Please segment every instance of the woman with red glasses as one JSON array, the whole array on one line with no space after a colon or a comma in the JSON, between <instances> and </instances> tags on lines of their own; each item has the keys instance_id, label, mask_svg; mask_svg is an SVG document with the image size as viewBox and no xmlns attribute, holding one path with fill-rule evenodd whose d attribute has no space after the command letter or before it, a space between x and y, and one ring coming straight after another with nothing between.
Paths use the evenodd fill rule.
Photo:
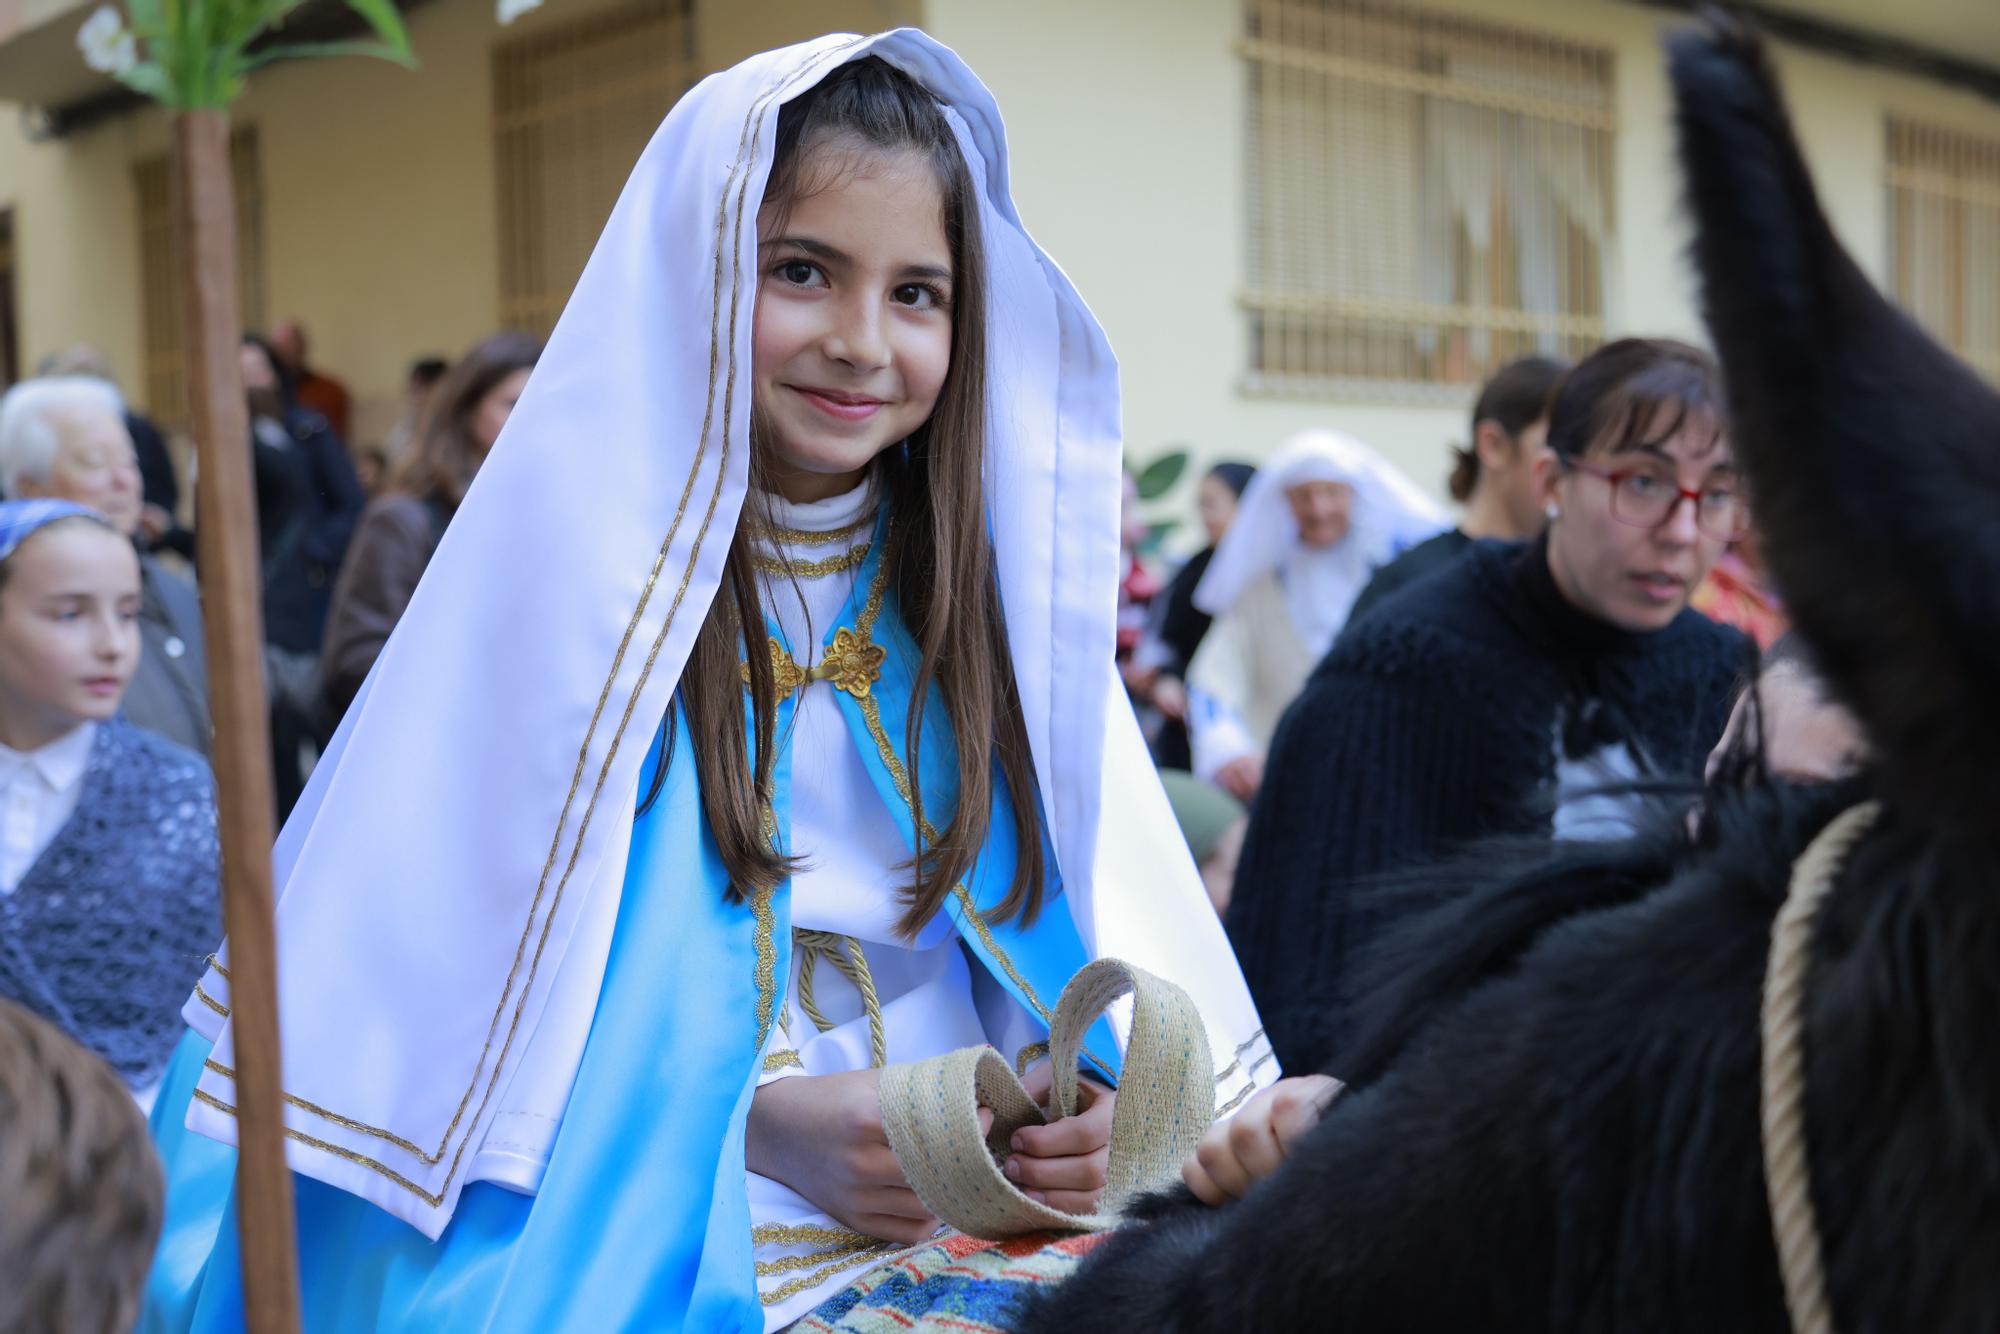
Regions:
<instances>
[{"instance_id":1,"label":"woman with red glasses","mask_svg":"<svg viewBox=\"0 0 2000 1334\"><path fill-rule=\"evenodd\" d=\"M1629 339L1607 345L1577 365L1554 392L1540 482L1549 528L1529 544L1479 543L1453 564L1401 590L1347 630L1279 727L1239 867L1227 926L1284 1068L1341 1072L1343 987L1383 930L1411 907L1406 892L1368 891L1368 878L1440 860L1487 835L1619 838L1631 829L1650 779L1694 779L1725 725L1733 688L1755 658L1747 639L1689 609L1689 596L1748 522L1748 506L1728 441L1718 370L1708 354L1681 342Z\"/></svg>"}]
</instances>

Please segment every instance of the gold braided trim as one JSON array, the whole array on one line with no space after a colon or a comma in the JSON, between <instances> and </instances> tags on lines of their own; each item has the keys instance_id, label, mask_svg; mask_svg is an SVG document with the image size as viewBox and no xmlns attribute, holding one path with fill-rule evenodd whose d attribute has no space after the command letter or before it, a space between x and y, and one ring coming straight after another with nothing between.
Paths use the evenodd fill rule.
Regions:
<instances>
[{"instance_id":1,"label":"gold braided trim","mask_svg":"<svg viewBox=\"0 0 2000 1334\"><path fill-rule=\"evenodd\" d=\"M792 74L783 84L760 95L746 111L737 150L719 200L716 226L708 398L696 453L675 516L660 547L614 657L579 751L571 783L516 952L471 1081L435 1152L413 1154L428 1166L441 1162L487 1066L502 1017L515 986L587 764L589 750L640 621L652 597L684 517L707 451L714 416L716 380L723 365L720 313L723 288L723 245L731 215L730 182L735 181L734 215L739 239L745 215L745 200L761 127L769 112L797 84L864 39L858 37L831 48ZM718 504L729 457L737 366L736 347L737 303L731 301L723 402L722 452L708 505L675 596L629 697L578 825L570 856L556 887L507 1031L472 1123L477 1122L491 1100L519 1025L551 928L621 742L688 589ZM461 1141L440 1191L432 1194L379 1161L285 1127L286 1136L371 1169L436 1208L455 1177L471 1137ZM346 1128L405 1148L410 1142L388 1131L333 1114L287 1095L297 1105ZM741 290L741 244L731 247L729 291ZM234 1107L197 1089L194 1096L231 1116L239 1114Z\"/></svg>"},{"instance_id":2,"label":"gold braided trim","mask_svg":"<svg viewBox=\"0 0 2000 1334\"><path fill-rule=\"evenodd\" d=\"M1219 1086L1239 1069L1243 1057L1258 1040L1264 1036L1266 1030L1262 1027L1258 1027L1249 1038L1235 1049L1231 1063L1216 1076L1216 1082Z\"/></svg>"},{"instance_id":3,"label":"gold braided trim","mask_svg":"<svg viewBox=\"0 0 2000 1334\"><path fill-rule=\"evenodd\" d=\"M763 1071L768 1073L787 1068L796 1068L802 1070L806 1068L799 1053L791 1049L782 1049L766 1055L763 1062Z\"/></svg>"},{"instance_id":4,"label":"gold braided trim","mask_svg":"<svg viewBox=\"0 0 2000 1334\"><path fill-rule=\"evenodd\" d=\"M1217 1119L1233 1111L1239 1106L1257 1090L1256 1084L1252 1081L1226 1103L1216 1111Z\"/></svg>"},{"instance_id":5,"label":"gold braided trim","mask_svg":"<svg viewBox=\"0 0 2000 1334\"><path fill-rule=\"evenodd\" d=\"M287 1092L283 1095L286 1103L346 1129L358 1132L368 1132L372 1128ZM236 1071L210 1058L204 1058L205 1069L233 1082L236 1078ZM416 1157L423 1158L424 1152L416 1145L400 1138L391 1136L386 1141Z\"/></svg>"},{"instance_id":6,"label":"gold braided trim","mask_svg":"<svg viewBox=\"0 0 2000 1334\"><path fill-rule=\"evenodd\" d=\"M214 971L225 980L232 980L230 970L219 962L218 956L212 953L205 959L205 966Z\"/></svg>"},{"instance_id":7,"label":"gold braided trim","mask_svg":"<svg viewBox=\"0 0 2000 1334\"><path fill-rule=\"evenodd\" d=\"M755 1050L762 1053L768 1041L777 1005L775 887L752 893L749 902L753 914L754 972L757 995L757 1029ZM763 828L767 839L774 851L782 852L774 806L768 800L760 803Z\"/></svg>"},{"instance_id":8,"label":"gold braided trim","mask_svg":"<svg viewBox=\"0 0 2000 1334\"><path fill-rule=\"evenodd\" d=\"M764 573L779 576L806 579L818 578L855 569L865 562L872 543L865 542L859 546L826 558L810 561L798 560L756 552L751 553L754 567Z\"/></svg>"},{"instance_id":9,"label":"gold braided trim","mask_svg":"<svg viewBox=\"0 0 2000 1334\"><path fill-rule=\"evenodd\" d=\"M757 1261L755 1265L757 1277L762 1279L813 1267L835 1257L857 1257L883 1249L883 1244L871 1238L864 1238L860 1243L833 1247L811 1252ZM853 1258L846 1263L856 1263Z\"/></svg>"},{"instance_id":10,"label":"gold braided trim","mask_svg":"<svg viewBox=\"0 0 2000 1334\"><path fill-rule=\"evenodd\" d=\"M226 1019L230 1016L230 1009L207 993L198 979L195 984L194 991L196 998L213 1011Z\"/></svg>"},{"instance_id":11,"label":"gold braided trim","mask_svg":"<svg viewBox=\"0 0 2000 1334\"><path fill-rule=\"evenodd\" d=\"M1015 1071L1017 1078L1025 1075L1031 1063L1049 1054L1050 1044L1044 1040L1023 1046L1017 1054L1015 1065Z\"/></svg>"},{"instance_id":12,"label":"gold braided trim","mask_svg":"<svg viewBox=\"0 0 2000 1334\"><path fill-rule=\"evenodd\" d=\"M810 1291L841 1272L872 1261L879 1266L889 1264L914 1254L932 1244L928 1241L916 1246L894 1250L894 1243L884 1243L882 1250L857 1252L848 1257L836 1260L819 1270L787 1282L767 1292L760 1292L760 1302L765 1306L777 1305L802 1292Z\"/></svg>"},{"instance_id":13,"label":"gold braided trim","mask_svg":"<svg viewBox=\"0 0 2000 1334\"><path fill-rule=\"evenodd\" d=\"M850 1229L808 1224L762 1224L752 1228L752 1245L796 1245L800 1244L841 1245L857 1241L880 1245L883 1241Z\"/></svg>"},{"instance_id":14,"label":"gold braided trim","mask_svg":"<svg viewBox=\"0 0 2000 1334\"><path fill-rule=\"evenodd\" d=\"M850 524L834 530L816 531L759 525L752 530L752 537L773 545L814 546L834 545L871 531L875 523L875 515L872 509L869 514Z\"/></svg>"}]
</instances>

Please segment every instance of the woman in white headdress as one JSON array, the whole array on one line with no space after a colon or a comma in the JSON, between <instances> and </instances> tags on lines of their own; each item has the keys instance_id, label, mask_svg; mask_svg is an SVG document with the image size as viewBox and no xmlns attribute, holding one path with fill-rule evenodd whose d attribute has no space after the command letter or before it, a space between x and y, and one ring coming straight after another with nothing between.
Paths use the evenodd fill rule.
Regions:
<instances>
[{"instance_id":1,"label":"woman in white headdress","mask_svg":"<svg viewBox=\"0 0 2000 1334\"><path fill-rule=\"evenodd\" d=\"M1277 721L1345 624L1350 610L1375 569L1450 525L1444 509L1365 444L1334 431L1316 430L1293 436L1256 473L1242 497L1237 515L1195 593L1195 604L1216 618L1188 670L1190 739L1195 773L1248 801L1261 783L1264 755Z\"/></svg>"},{"instance_id":2,"label":"woman in white headdress","mask_svg":"<svg viewBox=\"0 0 2000 1334\"><path fill-rule=\"evenodd\" d=\"M786 1325L889 1248L934 1228L889 1150L874 1099L879 1068L986 1041L1031 1060L1061 986L1092 956L1117 955L1183 985L1204 1011L1225 1110L1276 1076L1255 1014L1151 770L1112 665L1120 471L1115 367L1100 328L1013 213L1000 120L988 94L952 54L918 32L830 38L753 58L703 82L675 108L639 163L521 400L279 841L278 941L289 1160L296 1173L306 1325L311 1330L628 1328L757 1331ZM226 955L202 978L156 1125L169 1173L169 1221L151 1291L150 1328L233 1328L240 1320L233 1207L234 1059ZM1085 1208L1100 1185L1119 1036L1102 1023L1085 1042L1105 1089L1079 1116L1024 1133L1020 1181L1060 1208Z\"/></svg>"}]
</instances>

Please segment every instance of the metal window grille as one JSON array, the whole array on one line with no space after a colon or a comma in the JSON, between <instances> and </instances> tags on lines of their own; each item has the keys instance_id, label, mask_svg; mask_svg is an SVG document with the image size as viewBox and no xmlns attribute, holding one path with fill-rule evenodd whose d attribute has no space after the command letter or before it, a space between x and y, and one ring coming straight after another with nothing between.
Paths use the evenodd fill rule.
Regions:
<instances>
[{"instance_id":1,"label":"metal window grille","mask_svg":"<svg viewBox=\"0 0 2000 1334\"><path fill-rule=\"evenodd\" d=\"M1887 122L1886 181L1890 294L1933 334L1990 379L2000 380L2000 138L1983 138L1891 116Z\"/></svg>"},{"instance_id":2,"label":"metal window grille","mask_svg":"<svg viewBox=\"0 0 2000 1334\"><path fill-rule=\"evenodd\" d=\"M669 108L698 76L691 0L649 0L643 4L579 20L562 28L509 41L496 49L494 60L494 117L499 199L501 319L505 325L545 335L552 329L630 170Z\"/></svg>"},{"instance_id":3,"label":"metal window grille","mask_svg":"<svg viewBox=\"0 0 2000 1334\"><path fill-rule=\"evenodd\" d=\"M1613 89L1611 52L1563 38L1366 0L1245 0L1245 32L1238 44L1248 77L1248 275L1240 300L1248 318L1250 388L1284 393L1377 392L1388 386L1464 386L1522 354L1578 356L1604 338L1605 267L1612 234Z\"/></svg>"},{"instance_id":4,"label":"metal window grille","mask_svg":"<svg viewBox=\"0 0 2000 1334\"><path fill-rule=\"evenodd\" d=\"M145 368L145 404L150 415L163 425L184 429L188 426L189 403L180 282L181 262L175 235L170 169L166 154L137 161L133 167L138 200ZM231 144L238 244L239 311L245 329L259 329L265 319L263 205L259 150L254 126L234 129Z\"/></svg>"}]
</instances>

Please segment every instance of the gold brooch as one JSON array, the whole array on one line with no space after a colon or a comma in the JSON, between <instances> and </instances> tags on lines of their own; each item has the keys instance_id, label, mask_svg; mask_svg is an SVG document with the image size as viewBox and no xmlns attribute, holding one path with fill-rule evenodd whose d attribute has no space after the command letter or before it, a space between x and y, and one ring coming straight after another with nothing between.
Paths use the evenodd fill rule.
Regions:
<instances>
[{"instance_id":1,"label":"gold brooch","mask_svg":"<svg viewBox=\"0 0 2000 1334\"><path fill-rule=\"evenodd\" d=\"M832 643L821 662L809 670L802 668L774 636L768 640L775 686L781 695L792 693L811 681L830 681L835 687L858 699L869 698L873 683L880 679L882 665L886 658L886 650L844 627L837 630ZM750 680L750 665L746 662L741 665L741 675L746 686Z\"/></svg>"}]
</instances>

